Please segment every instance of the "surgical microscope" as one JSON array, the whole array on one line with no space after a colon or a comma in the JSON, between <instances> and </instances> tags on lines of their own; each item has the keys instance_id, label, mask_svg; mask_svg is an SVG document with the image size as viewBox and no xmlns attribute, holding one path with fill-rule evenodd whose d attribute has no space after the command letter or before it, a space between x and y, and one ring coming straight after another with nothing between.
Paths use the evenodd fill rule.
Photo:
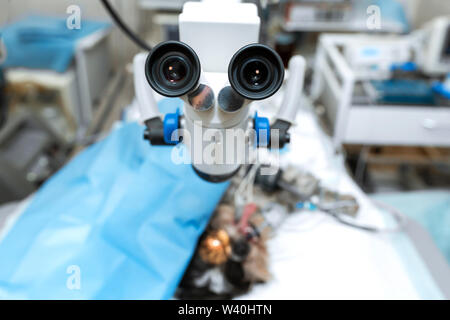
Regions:
<instances>
[{"instance_id":1,"label":"surgical microscope","mask_svg":"<svg viewBox=\"0 0 450 320\"><path fill-rule=\"evenodd\" d=\"M304 77L305 61L301 56L293 56L289 63L289 77L282 104L271 124L268 118L258 116L257 112L251 116L249 106L252 101L267 99L278 91L284 80L285 72L281 59L277 53L267 45L258 43L260 23L256 5L237 1L210 1L186 2L178 19L180 41L166 41L158 44L148 53L140 53L135 56L133 64L134 74L135 92L142 120L146 128L144 136L152 145L176 145L181 142L185 144L194 170L201 178L210 182L220 182L230 179L239 171L240 167L250 161L249 153L258 148L276 149L281 148L291 139L288 131L294 120L300 103ZM158 109L154 92L165 97L180 98L184 101L182 116L180 110L162 116Z\"/></svg>"}]
</instances>

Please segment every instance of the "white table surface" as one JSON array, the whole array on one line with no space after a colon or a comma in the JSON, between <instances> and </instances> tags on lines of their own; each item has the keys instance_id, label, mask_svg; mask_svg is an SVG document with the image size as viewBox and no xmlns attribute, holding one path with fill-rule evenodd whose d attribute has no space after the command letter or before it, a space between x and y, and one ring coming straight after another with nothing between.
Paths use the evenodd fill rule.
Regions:
<instances>
[{"instance_id":1,"label":"white table surface","mask_svg":"<svg viewBox=\"0 0 450 320\"><path fill-rule=\"evenodd\" d=\"M267 283L255 285L249 293L238 298L244 299L440 299L444 297L411 242L404 233L388 234L375 234L344 226L323 213L300 211L289 216L268 243L270 270L273 278ZM356 196L360 206L357 222L381 227L392 226L393 222L388 214L377 208L352 180L345 170L343 157L334 155L330 138L323 133L306 99L296 119L297 125L291 129L291 141L288 152L280 158L283 164L290 163L296 165L320 178L327 187ZM271 114L273 105L278 105L280 97L275 98L258 107L259 113L267 116Z\"/></svg>"}]
</instances>

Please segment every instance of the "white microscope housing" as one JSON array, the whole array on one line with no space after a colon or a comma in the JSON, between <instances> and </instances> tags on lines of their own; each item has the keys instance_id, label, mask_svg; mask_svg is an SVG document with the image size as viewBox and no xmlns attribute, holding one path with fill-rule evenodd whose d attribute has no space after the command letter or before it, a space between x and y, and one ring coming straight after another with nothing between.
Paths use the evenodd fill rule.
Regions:
<instances>
[{"instance_id":1,"label":"white microscope housing","mask_svg":"<svg viewBox=\"0 0 450 320\"><path fill-rule=\"evenodd\" d=\"M200 2L186 2L179 17L180 42L169 41L158 44L149 54L141 53L134 58L135 88L142 119L147 126L146 137L151 143L156 145L184 143L188 149L194 170L203 179L213 182L220 182L231 178L248 159L248 151L254 147L269 147L274 144L270 139L270 125L267 119L255 116L252 122L249 116L249 102L265 99L278 91L284 79L284 69L281 59L275 51L264 45L258 44L260 21L255 4L230 1L216 1L211 0ZM275 145L282 145L289 140L287 130L294 117L302 88L304 61L302 57L297 56L292 63L301 77L295 76L298 87L294 88L294 102L291 96L280 112L285 119L278 119L275 127L283 132ZM184 102L183 116L176 114L167 115L162 122L151 89L166 97L180 97ZM250 129L256 130L255 135L248 134ZM292 115L286 108L294 110Z\"/></svg>"}]
</instances>

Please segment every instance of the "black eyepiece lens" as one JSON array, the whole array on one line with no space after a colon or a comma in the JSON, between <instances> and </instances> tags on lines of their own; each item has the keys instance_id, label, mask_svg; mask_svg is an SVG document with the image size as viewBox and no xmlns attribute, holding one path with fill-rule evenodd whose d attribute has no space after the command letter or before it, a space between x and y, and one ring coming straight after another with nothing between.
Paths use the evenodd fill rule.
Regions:
<instances>
[{"instance_id":1,"label":"black eyepiece lens","mask_svg":"<svg viewBox=\"0 0 450 320\"><path fill-rule=\"evenodd\" d=\"M228 70L228 76L232 89L241 96L250 100L259 100L268 98L276 92L280 87L284 78L284 67L281 59L275 51L266 45L258 44L250 44L237 51L231 59Z\"/></svg>"},{"instance_id":2,"label":"black eyepiece lens","mask_svg":"<svg viewBox=\"0 0 450 320\"><path fill-rule=\"evenodd\" d=\"M172 84L176 84L183 80L186 77L187 73L187 66L185 61L180 57L169 57L164 61L162 65L162 69L165 79L171 83Z\"/></svg>"},{"instance_id":3,"label":"black eyepiece lens","mask_svg":"<svg viewBox=\"0 0 450 320\"><path fill-rule=\"evenodd\" d=\"M259 61L251 61L245 65L243 69L243 74L244 78L247 83L248 87L251 88L257 89L264 85L267 81L269 71L267 67L263 62Z\"/></svg>"},{"instance_id":4,"label":"black eyepiece lens","mask_svg":"<svg viewBox=\"0 0 450 320\"><path fill-rule=\"evenodd\" d=\"M155 91L164 96L171 97L179 97L187 94L195 89L198 85L201 72L200 62L194 50L184 43L177 41L166 41L154 47L152 51L148 55L145 66L145 74L148 82Z\"/></svg>"}]
</instances>

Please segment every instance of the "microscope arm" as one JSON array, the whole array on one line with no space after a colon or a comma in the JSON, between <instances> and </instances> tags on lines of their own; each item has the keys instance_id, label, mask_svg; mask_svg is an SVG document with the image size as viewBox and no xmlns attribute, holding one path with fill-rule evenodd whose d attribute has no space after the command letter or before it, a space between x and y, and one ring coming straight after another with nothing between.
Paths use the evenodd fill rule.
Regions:
<instances>
[{"instance_id":1,"label":"microscope arm","mask_svg":"<svg viewBox=\"0 0 450 320\"><path fill-rule=\"evenodd\" d=\"M288 67L289 73L289 77L283 101L276 118L282 120L292 123L296 116L300 103L303 87L305 68L305 61L303 57L298 54L290 59Z\"/></svg>"},{"instance_id":2,"label":"microscope arm","mask_svg":"<svg viewBox=\"0 0 450 320\"><path fill-rule=\"evenodd\" d=\"M143 53L140 53L135 56L133 61L134 77L135 92L141 117L141 119L144 123L148 120L158 117L161 118L161 115L158 109L156 101L151 88L149 86L145 76L145 63L147 54Z\"/></svg>"},{"instance_id":3,"label":"microscope arm","mask_svg":"<svg viewBox=\"0 0 450 320\"><path fill-rule=\"evenodd\" d=\"M275 120L270 129L279 129L279 148L283 148L286 143L289 143L290 139L289 133L287 132L294 121L300 105L303 88L305 69L306 64L304 57L297 55L291 58L288 65L289 77L286 89L282 103Z\"/></svg>"}]
</instances>

